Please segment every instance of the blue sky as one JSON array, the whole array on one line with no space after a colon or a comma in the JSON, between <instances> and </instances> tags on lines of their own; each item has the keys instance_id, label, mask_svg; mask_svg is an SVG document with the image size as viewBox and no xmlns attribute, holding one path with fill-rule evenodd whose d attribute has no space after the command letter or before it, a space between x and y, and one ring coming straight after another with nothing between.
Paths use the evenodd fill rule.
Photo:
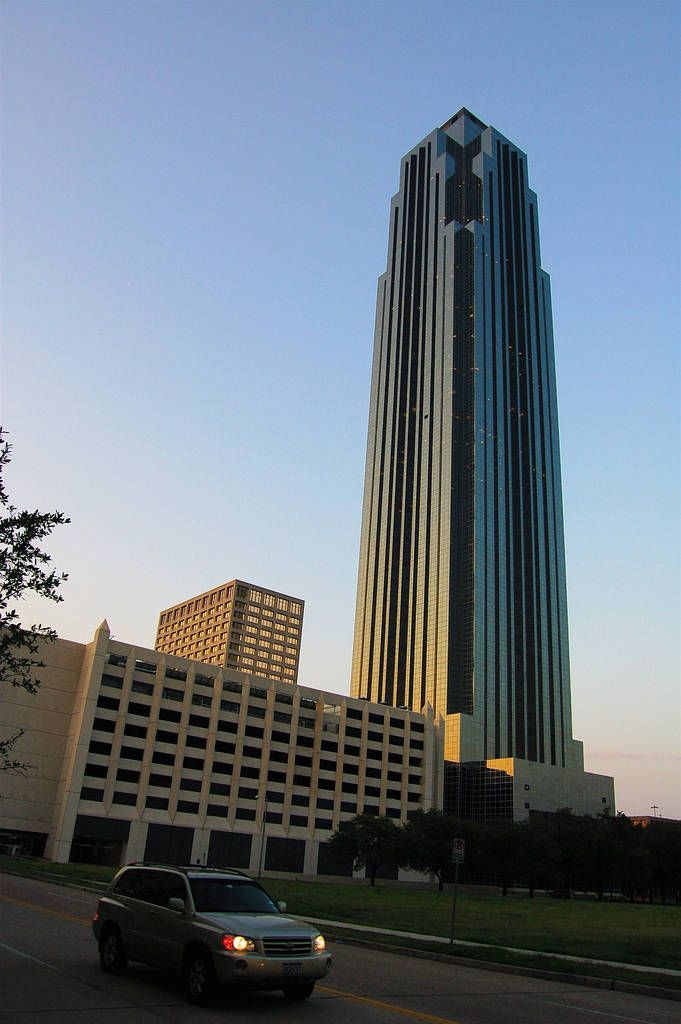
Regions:
<instances>
[{"instance_id":1,"label":"blue sky","mask_svg":"<svg viewBox=\"0 0 681 1024\"><path fill-rule=\"evenodd\" d=\"M8 482L17 505L63 509L73 520L50 544L56 564L71 574L60 607L25 602L24 616L53 623L61 635L84 642L105 616L117 638L152 647L158 610L235 576L306 599L301 683L341 692L348 689L376 280L385 267L389 198L397 188L400 157L464 104L528 152L530 184L538 192L543 265L552 277L564 484L575 736L585 741L588 768L615 775L618 809L681 816L679 653L679 373L679 7L678 3L390 2L46 2L5 0L2 11L3 136L2 417L15 446Z\"/></svg>"}]
</instances>

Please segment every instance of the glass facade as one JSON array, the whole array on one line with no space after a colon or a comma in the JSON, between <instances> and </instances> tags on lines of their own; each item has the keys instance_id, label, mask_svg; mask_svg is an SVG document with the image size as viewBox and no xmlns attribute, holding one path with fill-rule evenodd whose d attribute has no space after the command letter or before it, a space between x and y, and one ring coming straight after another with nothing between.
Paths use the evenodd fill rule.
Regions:
<instances>
[{"instance_id":1,"label":"glass facade","mask_svg":"<svg viewBox=\"0 0 681 1024\"><path fill-rule=\"evenodd\" d=\"M419 710L428 704L447 719L446 759L470 762L512 757L562 766L575 765L579 749L572 742L565 567L557 410L549 278L540 265L537 198L528 185L526 155L494 129L463 110L421 142L402 160L400 187L391 204L387 271L379 278L351 689L354 696Z\"/></svg>"}]
</instances>

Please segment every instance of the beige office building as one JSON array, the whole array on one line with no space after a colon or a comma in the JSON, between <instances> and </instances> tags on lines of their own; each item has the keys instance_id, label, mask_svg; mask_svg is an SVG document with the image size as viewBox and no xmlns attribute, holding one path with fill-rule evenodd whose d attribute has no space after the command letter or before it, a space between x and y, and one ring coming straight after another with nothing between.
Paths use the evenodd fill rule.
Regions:
<instances>
[{"instance_id":1,"label":"beige office building","mask_svg":"<svg viewBox=\"0 0 681 1024\"><path fill-rule=\"evenodd\" d=\"M0 736L25 728L15 754L31 766L25 776L3 773L0 806L0 848L6 852L28 852L61 862L72 860L117 863L141 859L219 865L306 875L352 875L352 865L334 860L325 844L340 823L364 811L404 822L419 808L428 809L442 806L443 766L442 728L431 711L421 714L236 671L230 666L209 664L112 640L105 621L87 645L61 639L43 649L38 694L6 686L0 708Z\"/></svg>"},{"instance_id":2,"label":"beige office building","mask_svg":"<svg viewBox=\"0 0 681 1024\"><path fill-rule=\"evenodd\" d=\"M297 683L304 607L302 600L238 580L233 580L206 592L185 600L160 612L155 646L157 650L214 665L222 665L272 680Z\"/></svg>"}]
</instances>

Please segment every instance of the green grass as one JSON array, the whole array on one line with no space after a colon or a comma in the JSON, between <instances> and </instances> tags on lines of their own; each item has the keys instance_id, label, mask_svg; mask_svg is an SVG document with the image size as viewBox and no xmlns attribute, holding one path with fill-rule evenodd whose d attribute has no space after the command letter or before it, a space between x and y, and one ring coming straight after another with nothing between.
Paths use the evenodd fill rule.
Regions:
<instances>
[{"instance_id":1,"label":"green grass","mask_svg":"<svg viewBox=\"0 0 681 1024\"><path fill-rule=\"evenodd\" d=\"M490 896L460 892L457 899L456 938L489 944L681 970L681 907L540 898ZM420 890L340 885L270 879L266 886L276 898L286 900L292 913L423 934L449 936L452 895Z\"/></svg>"},{"instance_id":2,"label":"green grass","mask_svg":"<svg viewBox=\"0 0 681 1024\"><path fill-rule=\"evenodd\" d=\"M585 974L588 969L550 960L551 952L681 971L681 907L542 898L506 897L459 892L457 903L456 938L488 944L493 947L515 947L545 954L541 961L531 958L530 966ZM451 894L418 889L313 882L268 878L264 883L274 898L286 901L292 914L430 935L449 936L451 908ZM0 869L39 878L77 882L95 887L111 878L115 869L85 865L56 865L37 859L0 856ZM468 947L455 947L454 955L528 965L528 958L498 949L478 950ZM591 974L666 986L667 979L638 977L609 968L589 968ZM389 945L405 945L409 941L377 935L375 941ZM448 946L424 942L420 945L442 954L448 952Z\"/></svg>"}]
</instances>

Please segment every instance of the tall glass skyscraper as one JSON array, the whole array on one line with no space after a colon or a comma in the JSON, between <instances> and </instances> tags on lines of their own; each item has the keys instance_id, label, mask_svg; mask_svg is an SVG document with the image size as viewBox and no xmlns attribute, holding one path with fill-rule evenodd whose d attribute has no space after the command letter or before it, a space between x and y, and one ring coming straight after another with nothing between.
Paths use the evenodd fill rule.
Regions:
<instances>
[{"instance_id":1,"label":"tall glass skyscraper","mask_svg":"<svg viewBox=\"0 0 681 1024\"><path fill-rule=\"evenodd\" d=\"M429 703L446 721L445 758L474 763L513 758L559 767L582 768L581 745L572 739L565 563L557 409L549 279L540 262L537 197L529 187L526 154L464 108L415 147L402 161L399 191L391 203L387 271L379 278L352 673L352 695L418 710Z\"/></svg>"}]
</instances>

